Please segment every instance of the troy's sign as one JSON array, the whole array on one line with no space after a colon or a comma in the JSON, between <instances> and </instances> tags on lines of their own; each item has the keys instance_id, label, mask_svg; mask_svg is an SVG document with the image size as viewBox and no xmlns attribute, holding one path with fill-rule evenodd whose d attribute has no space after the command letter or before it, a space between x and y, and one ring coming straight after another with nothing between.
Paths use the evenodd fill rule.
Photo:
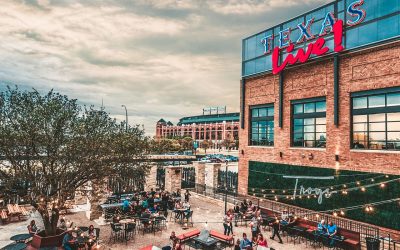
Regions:
<instances>
[{"instance_id":1,"label":"troy's sign","mask_svg":"<svg viewBox=\"0 0 400 250\"><path fill-rule=\"evenodd\" d=\"M343 36L343 28L344 24L342 20L335 19L334 15L330 12L328 12L325 17L322 23L321 29L316 40L308 45L306 51L302 48L298 49L296 55L292 54L295 44L299 44L317 37L313 33L312 35L311 28L314 22L314 18L307 20L307 22L298 24L297 27L300 31L300 35L294 43L290 37L291 31L290 27L279 32L279 47L275 47L272 51L272 47L273 35L266 36L261 41L264 46L264 54L269 54L272 52L272 68L273 74L277 74L283 70L288 65L292 65L298 62L303 63L307 61L310 58L311 54L318 56L328 53L330 49L325 44L324 36L332 32L334 37L334 52L341 52L344 48L342 44ZM349 5L347 8L347 14L356 19L352 20L347 20L346 24L349 26L353 26L362 22L365 18L366 12L359 7L363 5L364 0L357 0ZM286 49L287 55L281 64L279 64L280 60L280 51Z\"/></svg>"}]
</instances>

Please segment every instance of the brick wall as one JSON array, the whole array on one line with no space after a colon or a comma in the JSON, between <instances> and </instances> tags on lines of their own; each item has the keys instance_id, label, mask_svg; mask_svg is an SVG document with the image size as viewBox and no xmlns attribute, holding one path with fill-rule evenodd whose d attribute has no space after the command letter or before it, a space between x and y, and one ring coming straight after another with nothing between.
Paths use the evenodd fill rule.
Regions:
<instances>
[{"instance_id":1,"label":"brick wall","mask_svg":"<svg viewBox=\"0 0 400 250\"><path fill-rule=\"evenodd\" d=\"M271 74L260 76L246 80L245 103L245 128L239 132L240 149L245 153L240 155L239 166L239 193L246 194L248 181L248 162L253 161L282 163L296 165L312 166L393 174L400 174L400 152L386 151L350 150L350 96L352 92L390 87L400 86L400 41L391 44L355 53L342 54L340 59L339 96L339 127L334 126L334 97L333 58L307 64L285 70L284 77L283 127L279 129L279 77ZM290 120L291 108L290 101L294 100L322 96L326 96L327 140L327 147L323 149L290 148L290 134L291 128ZM274 147L264 147L248 146L249 106L269 103L274 103L275 111L275 134ZM335 162L335 154L339 154L340 162ZM283 158L278 154L283 152ZM308 155L313 154L312 160Z\"/></svg>"}]
</instances>

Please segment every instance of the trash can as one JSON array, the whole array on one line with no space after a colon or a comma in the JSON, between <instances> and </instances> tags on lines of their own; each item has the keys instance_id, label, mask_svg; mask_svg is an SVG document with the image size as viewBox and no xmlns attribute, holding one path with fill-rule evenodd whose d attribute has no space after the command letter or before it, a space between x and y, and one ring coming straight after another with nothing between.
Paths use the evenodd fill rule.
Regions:
<instances>
[{"instance_id":1,"label":"trash can","mask_svg":"<svg viewBox=\"0 0 400 250\"><path fill-rule=\"evenodd\" d=\"M366 242L367 250L379 250L380 244L380 240L378 238L366 237Z\"/></svg>"}]
</instances>

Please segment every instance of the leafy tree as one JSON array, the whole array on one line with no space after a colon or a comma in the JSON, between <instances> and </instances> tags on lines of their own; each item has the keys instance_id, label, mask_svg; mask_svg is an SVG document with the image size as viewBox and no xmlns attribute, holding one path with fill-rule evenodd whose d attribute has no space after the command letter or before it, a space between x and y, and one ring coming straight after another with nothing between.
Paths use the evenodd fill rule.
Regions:
<instances>
[{"instance_id":1,"label":"leafy tree","mask_svg":"<svg viewBox=\"0 0 400 250\"><path fill-rule=\"evenodd\" d=\"M208 148L210 148L212 144L212 141L210 140L203 140L201 144L201 146L205 151L205 155L206 153Z\"/></svg>"},{"instance_id":2,"label":"leafy tree","mask_svg":"<svg viewBox=\"0 0 400 250\"><path fill-rule=\"evenodd\" d=\"M79 106L76 99L70 99L66 96L51 91L43 96L36 90L30 91L23 91L9 88L0 94L0 156L5 160L0 162L0 180L5 186L5 194L11 196L15 189L23 189L25 197L37 210L41 214L45 228L46 235L55 235L60 210L64 207L66 199L72 196L77 190L84 189L88 184L101 182L111 174L130 176L140 174L144 176L148 168L141 161L148 148L148 143L143 131L136 127L125 129L125 124L115 122L103 109L97 110Z\"/></svg>"}]
</instances>

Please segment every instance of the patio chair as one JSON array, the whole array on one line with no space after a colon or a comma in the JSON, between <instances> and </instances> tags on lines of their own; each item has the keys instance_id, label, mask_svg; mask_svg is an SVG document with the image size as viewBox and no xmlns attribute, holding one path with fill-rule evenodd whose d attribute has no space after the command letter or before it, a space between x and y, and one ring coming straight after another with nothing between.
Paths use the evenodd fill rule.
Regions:
<instances>
[{"instance_id":1,"label":"patio chair","mask_svg":"<svg viewBox=\"0 0 400 250\"><path fill-rule=\"evenodd\" d=\"M299 239L299 245L300 243L300 239L297 231L292 228L288 227L287 227L285 231L286 231L287 235L287 243L290 237L292 239L294 244L296 244L297 239Z\"/></svg>"},{"instance_id":2,"label":"patio chair","mask_svg":"<svg viewBox=\"0 0 400 250\"><path fill-rule=\"evenodd\" d=\"M129 239L133 238L134 235L136 231L136 224L132 223L128 223L126 226L125 230L126 234L127 240L131 240Z\"/></svg>"},{"instance_id":3,"label":"patio chair","mask_svg":"<svg viewBox=\"0 0 400 250\"><path fill-rule=\"evenodd\" d=\"M117 224L117 225L113 223L111 223L111 231L109 240L109 244L113 238L114 242L114 244L117 240L121 240L119 239L123 238L123 231L120 225Z\"/></svg>"},{"instance_id":4,"label":"patio chair","mask_svg":"<svg viewBox=\"0 0 400 250\"><path fill-rule=\"evenodd\" d=\"M193 211L191 211L185 216L186 222L187 224L191 224L193 228L194 225L193 220Z\"/></svg>"}]
</instances>

